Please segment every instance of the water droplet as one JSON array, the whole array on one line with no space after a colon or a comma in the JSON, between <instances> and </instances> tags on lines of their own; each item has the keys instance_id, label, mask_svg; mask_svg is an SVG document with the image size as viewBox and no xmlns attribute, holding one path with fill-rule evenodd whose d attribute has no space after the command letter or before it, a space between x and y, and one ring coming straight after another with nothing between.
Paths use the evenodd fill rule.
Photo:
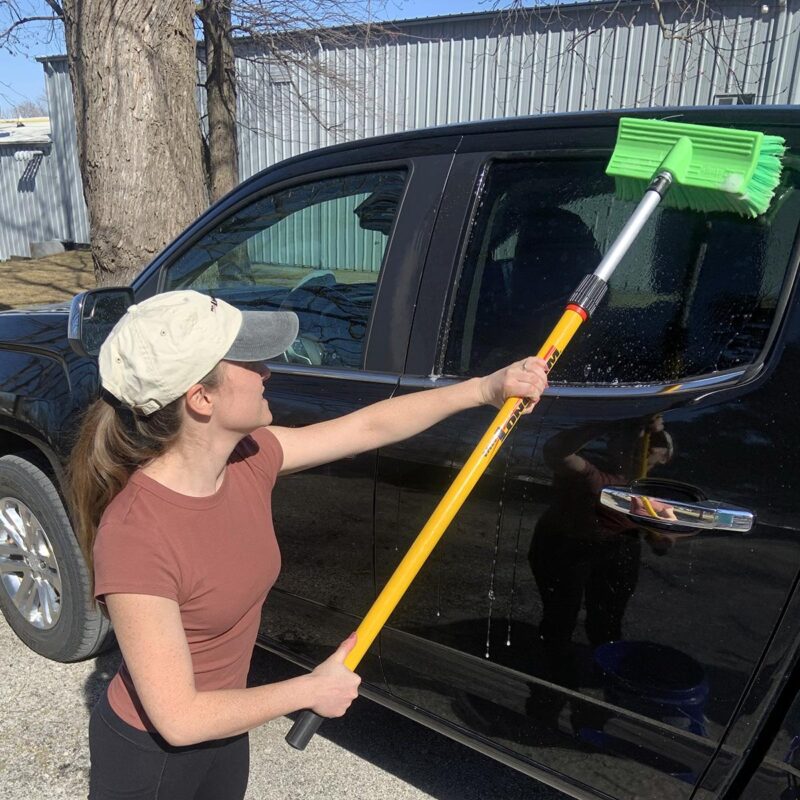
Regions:
<instances>
[{"instance_id":1,"label":"water droplet","mask_svg":"<svg viewBox=\"0 0 800 800\"><path fill-rule=\"evenodd\" d=\"M503 476L501 482L497 516L495 541L488 594L489 604L487 618L486 641L486 652L485 657L489 659L490 649L492 618L495 595L495 584L500 538L503 524L504 512L503 499L504 497L509 465L512 459L515 439L512 439L507 457L504 464Z\"/></svg>"}]
</instances>

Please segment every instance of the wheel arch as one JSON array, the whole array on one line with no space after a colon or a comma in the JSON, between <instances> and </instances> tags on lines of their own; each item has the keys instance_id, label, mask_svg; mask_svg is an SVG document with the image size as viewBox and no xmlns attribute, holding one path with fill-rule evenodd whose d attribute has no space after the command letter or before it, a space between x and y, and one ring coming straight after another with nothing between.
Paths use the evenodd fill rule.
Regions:
<instances>
[{"instance_id":1,"label":"wheel arch","mask_svg":"<svg viewBox=\"0 0 800 800\"><path fill-rule=\"evenodd\" d=\"M66 473L64 466L55 451L33 431L28 432L21 428L11 429L4 424L0 424L0 455L17 455L30 454L34 463L50 477L54 477L61 492Z\"/></svg>"},{"instance_id":2,"label":"wheel arch","mask_svg":"<svg viewBox=\"0 0 800 800\"><path fill-rule=\"evenodd\" d=\"M72 518L66 498L66 470L64 464L55 451L32 430L28 431L21 426L12 430L4 424L5 420L0 425L0 456L9 455L16 455L25 458L44 472L52 481L65 507L68 517Z\"/></svg>"}]
</instances>

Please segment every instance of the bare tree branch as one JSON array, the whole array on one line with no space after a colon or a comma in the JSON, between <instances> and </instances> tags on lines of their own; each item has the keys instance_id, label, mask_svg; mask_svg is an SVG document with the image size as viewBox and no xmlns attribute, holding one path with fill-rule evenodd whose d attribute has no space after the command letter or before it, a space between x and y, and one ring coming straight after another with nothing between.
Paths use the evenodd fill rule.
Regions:
<instances>
[{"instance_id":1,"label":"bare tree branch","mask_svg":"<svg viewBox=\"0 0 800 800\"><path fill-rule=\"evenodd\" d=\"M64 16L64 11L60 4L54 0L44 0L47 4L54 12L58 18L63 20Z\"/></svg>"},{"instance_id":2,"label":"bare tree branch","mask_svg":"<svg viewBox=\"0 0 800 800\"><path fill-rule=\"evenodd\" d=\"M63 21L63 13L57 0L42 0L37 5L45 5L52 10L53 14L34 13L42 9L35 9L31 6L25 10L18 0L0 0L0 47L4 48L11 52L28 52L18 33L22 31L28 31L28 38L39 38L40 28L36 27L44 23L50 23L49 34L40 37L48 42L53 36L53 24Z\"/></svg>"},{"instance_id":3,"label":"bare tree branch","mask_svg":"<svg viewBox=\"0 0 800 800\"><path fill-rule=\"evenodd\" d=\"M34 16L30 17L24 17L16 20L12 23L4 30L0 31L0 46L6 45L13 37L14 31L18 28L34 22L54 22L58 20L58 17L50 16L46 17L40 16Z\"/></svg>"},{"instance_id":4,"label":"bare tree branch","mask_svg":"<svg viewBox=\"0 0 800 800\"><path fill-rule=\"evenodd\" d=\"M254 110L278 116L302 111L323 131L341 133L348 122L330 113L347 97L355 106L366 101L369 88L359 77L366 67L355 65L342 69L338 63L342 52L360 52L364 60L374 58L369 53L370 47L378 41L396 40L400 36L386 26L376 24L370 15L376 6L360 0L232 0L232 34L236 35L236 55L240 62L252 65L248 73L254 77L239 75L238 90ZM266 131L248 121L246 127L261 134L272 135L273 131ZM265 120L269 114L261 113L261 118Z\"/></svg>"}]
</instances>

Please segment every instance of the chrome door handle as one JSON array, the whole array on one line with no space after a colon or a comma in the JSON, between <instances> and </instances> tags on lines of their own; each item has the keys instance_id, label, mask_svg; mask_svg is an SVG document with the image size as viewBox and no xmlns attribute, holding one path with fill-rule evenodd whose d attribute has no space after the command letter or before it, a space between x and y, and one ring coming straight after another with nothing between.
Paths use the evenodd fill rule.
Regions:
<instances>
[{"instance_id":1,"label":"chrome door handle","mask_svg":"<svg viewBox=\"0 0 800 800\"><path fill-rule=\"evenodd\" d=\"M699 530L718 530L745 533L751 530L755 522L755 515L748 510L707 500L693 503L634 492L624 487L610 486L602 488L600 495L600 503L605 507L615 510L643 523L652 523L664 528L689 528Z\"/></svg>"}]
</instances>

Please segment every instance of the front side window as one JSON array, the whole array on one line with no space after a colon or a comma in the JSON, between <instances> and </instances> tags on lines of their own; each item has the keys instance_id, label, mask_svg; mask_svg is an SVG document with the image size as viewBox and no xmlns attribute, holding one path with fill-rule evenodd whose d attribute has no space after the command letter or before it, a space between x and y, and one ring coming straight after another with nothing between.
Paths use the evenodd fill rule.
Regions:
<instances>
[{"instance_id":1,"label":"front side window","mask_svg":"<svg viewBox=\"0 0 800 800\"><path fill-rule=\"evenodd\" d=\"M192 289L219 297L243 309L293 310L300 319L300 337L280 359L290 362L331 367L360 367L363 360L363 347L375 292L389 237L400 202L405 180L405 170L393 170L366 174L339 176L297 186L263 197L230 216L201 239L168 268L164 289Z\"/></svg>"},{"instance_id":2,"label":"front side window","mask_svg":"<svg viewBox=\"0 0 800 800\"><path fill-rule=\"evenodd\" d=\"M592 319L576 335L553 372L551 382L573 384L667 383L755 362L766 341L787 270L800 214L800 198L792 191L766 217L750 221L731 214L707 214L658 208L612 277L606 297ZM479 200L454 298L444 358L444 373L463 376L483 374L540 348L583 276L593 271L636 205L615 199L613 181L604 174L604 162L589 158L495 162L488 168L483 195Z\"/></svg>"}]
</instances>

